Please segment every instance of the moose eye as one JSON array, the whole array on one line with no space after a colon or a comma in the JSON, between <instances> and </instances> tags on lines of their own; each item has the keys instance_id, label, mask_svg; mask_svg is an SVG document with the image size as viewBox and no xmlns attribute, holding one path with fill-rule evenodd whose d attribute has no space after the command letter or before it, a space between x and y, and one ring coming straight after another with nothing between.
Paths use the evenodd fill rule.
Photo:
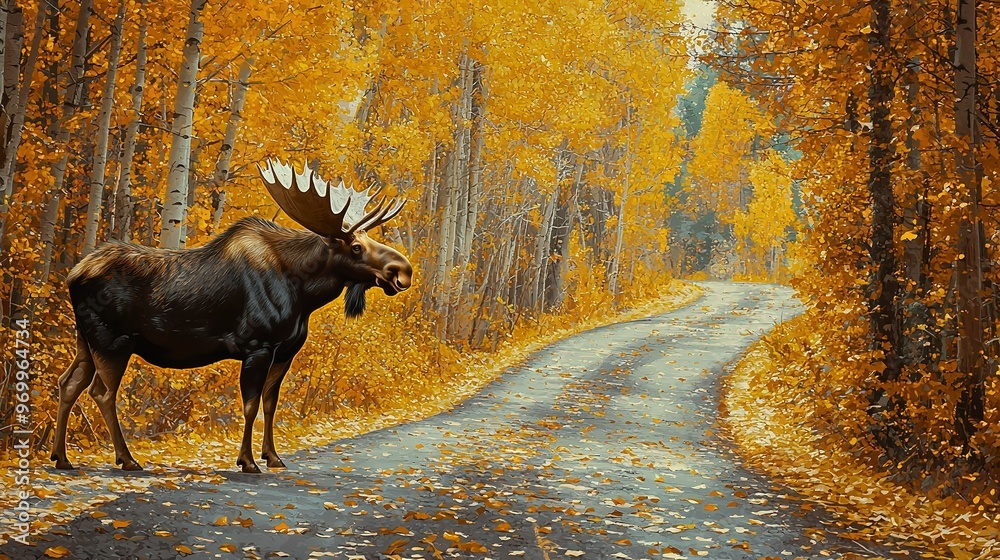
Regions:
<instances>
[{"instance_id":1,"label":"moose eye","mask_svg":"<svg viewBox=\"0 0 1000 560\"><path fill-rule=\"evenodd\" d=\"M362 246L359 244L353 244L352 246L352 250L354 254L361 254L362 252Z\"/></svg>"}]
</instances>

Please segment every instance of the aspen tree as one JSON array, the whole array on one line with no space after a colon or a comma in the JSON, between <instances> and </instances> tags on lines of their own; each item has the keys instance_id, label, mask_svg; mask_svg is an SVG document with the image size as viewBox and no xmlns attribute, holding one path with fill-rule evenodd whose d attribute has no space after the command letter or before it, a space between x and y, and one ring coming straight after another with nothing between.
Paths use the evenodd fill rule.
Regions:
<instances>
[{"instance_id":1,"label":"aspen tree","mask_svg":"<svg viewBox=\"0 0 1000 560\"><path fill-rule=\"evenodd\" d=\"M113 238L124 241L130 241L134 211L132 191L133 161L135 154L138 130L141 122L145 83L147 57L146 36L148 24L144 16L140 15L141 21L137 38L135 70L133 84L130 90L132 103L123 146L119 176L112 202L114 209L112 216L113 222L110 228Z\"/></svg>"},{"instance_id":2,"label":"aspen tree","mask_svg":"<svg viewBox=\"0 0 1000 560\"><path fill-rule=\"evenodd\" d=\"M125 15L125 4L122 0L112 27L111 45L97 126L96 148L90 180L90 191L85 234L82 250L84 256L95 248L98 236L105 184L109 132L117 72L122 44L122 38Z\"/></svg>"},{"instance_id":3,"label":"aspen tree","mask_svg":"<svg viewBox=\"0 0 1000 560\"><path fill-rule=\"evenodd\" d=\"M84 73L86 64L89 26L89 20L92 10L92 0L81 0L77 16L71 61L66 78L67 83L64 96L61 115L57 128L56 142L63 147L64 152L53 164L52 169L53 183L48 195L41 221L41 238L43 250L39 271L36 280L41 285L48 280L54 251L56 222L63 197L63 186L69 155L67 144L70 137L69 122L82 102Z\"/></svg>"},{"instance_id":4,"label":"aspen tree","mask_svg":"<svg viewBox=\"0 0 1000 560\"><path fill-rule=\"evenodd\" d=\"M204 24L199 18L208 0L192 0L190 8L184 51L184 58L178 77L178 86L175 100L171 130L171 141L168 162L169 167L166 198L163 207L160 246L166 248L178 248L184 246L183 232L188 210L189 169L191 153L192 129L195 95L198 86L197 77L199 68L204 28Z\"/></svg>"},{"instance_id":5,"label":"aspen tree","mask_svg":"<svg viewBox=\"0 0 1000 560\"><path fill-rule=\"evenodd\" d=\"M222 145L216 165L212 181L213 208L212 221L212 228L217 230L221 223L226 198L225 185L229 177L232 157L239 125L242 119L242 113L254 60L249 57L241 64L232 97L230 108L230 113Z\"/></svg>"}]
</instances>

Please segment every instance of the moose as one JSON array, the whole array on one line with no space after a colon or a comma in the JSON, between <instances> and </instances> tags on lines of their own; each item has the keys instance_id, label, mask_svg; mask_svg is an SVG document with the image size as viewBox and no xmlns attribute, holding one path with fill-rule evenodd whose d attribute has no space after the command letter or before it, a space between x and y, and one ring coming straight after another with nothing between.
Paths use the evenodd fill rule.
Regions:
<instances>
[{"instance_id":1,"label":"moose","mask_svg":"<svg viewBox=\"0 0 1000 560\"><path fill-rule=\"evenodd\" d=\"M412 266L401 253L370 238L365 232L386 222L400 213L406 200L390 199L371 187L362 191L326 182L306 166L301 173L278 160L268 160L257 168L271 197L288 216L309 231L291 229L257 217L243 218L201 247L186 249L160 249L109 241L80 261L70 272L67 281L77 328L77 355L59 379L59 408L51 458L59 469L73 469L66 455L67 422L73 405L88 386L113 439L116 461L126 471L143 470L129 451L119 423L115 396L133 354L158 367L182 369L204 366L225 359L241 360L240 383L245 423L237 464L246 473L261 473L252 453L252 429L262 399L265 422L261 457L269 468L284 468L273 441L273 422L281 384L293 359L306 341L310 314L345 293L345 314L356 318L364 312L366 290L378 286L389 297L409 289L413 278Z\"/></svg>"}]
</instances>

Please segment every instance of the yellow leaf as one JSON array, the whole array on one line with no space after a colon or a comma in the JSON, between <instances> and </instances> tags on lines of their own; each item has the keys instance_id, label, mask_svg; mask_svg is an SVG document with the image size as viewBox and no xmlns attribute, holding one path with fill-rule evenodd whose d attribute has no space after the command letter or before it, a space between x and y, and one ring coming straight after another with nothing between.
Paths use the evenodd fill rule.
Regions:
<instances>
[{"instance_id":1,"label":"yellow leaf","mask_svg":"<svg viewBox=\"0 0 1000 560\"><path fill-rule=\"evenodd\" d=\"M57 546L55 547L51 547L46 549L44 554L48 557L53 558L62 558L68 555L70 551L66 548L62 546Z\"/></svg>"},{"instance_id":2,"label":"yellow leaf","mask_svg":"<svg viewBox=\"0 0 1000 560\"><path fill-rule=\"evenodd\" d=\"M235 553L237 549L235 545L226 543L220 546L220 549L225 552L231 553Z\"/></svg>"},{"instance_id":3,"label":"yellow leaf","mask_svg":"<svg viewBox=\"0 0 1000 560\"><path fill-rule=\"evenodd\" d=\"M390 555L397 554L403 551L409 542L407 539L399 539L392 542L384 551L384 555Z\"/></svg>"},{"instance_id":4,"label":"yellow leaf","mask_svg":"<svg viewBox=\"0 0 1000 560\"><path fill-rule=\"evenodd\" d=\"M117 529L128 527L132 521L116 520L112 522L113 527Z\"/></svg>"},{"instance_id":5,"label":"yellow leaf","mask_svg":"<svg viewBox=\"0 0 1000 560\"><path fill-rule=\"evenodd\" d=\"M184 555L189 555L193 553L192 549L189 547L185 545L176 545L174 548L176 551Z\"/></svg>"}]
</instances>

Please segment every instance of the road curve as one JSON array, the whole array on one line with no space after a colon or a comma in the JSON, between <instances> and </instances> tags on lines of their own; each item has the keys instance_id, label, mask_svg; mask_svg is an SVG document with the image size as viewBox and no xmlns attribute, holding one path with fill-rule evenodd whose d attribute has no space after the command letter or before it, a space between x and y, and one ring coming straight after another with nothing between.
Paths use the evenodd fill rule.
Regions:
<instances>
[{"instance_id":1,"label":"road curve","mask_svg":"<svg viewBox=\"0 0 1000 560\"><path fill-rule=\"evenodd\" d=\"M224 473L224 482L130 494L100 507L107 517L82 516L48 534L37 536L35 548L8 542L0 551L12 558L41 558L48 547L65 546L69 558L354 558L519 558L547 560L557 558L825 558L838 555L879 556L872 546L841 539L831 532L824 514L765 479L742 468L726 442L717 436L718 381L726 365L763 332L798 312L789 288L754 284L706 283L704 298L675 312L588 331L547 347L450 412L286 457L289 470L255 475ZM111 519L131 521L117 529Z\"/></svg>"}]
</instances>

